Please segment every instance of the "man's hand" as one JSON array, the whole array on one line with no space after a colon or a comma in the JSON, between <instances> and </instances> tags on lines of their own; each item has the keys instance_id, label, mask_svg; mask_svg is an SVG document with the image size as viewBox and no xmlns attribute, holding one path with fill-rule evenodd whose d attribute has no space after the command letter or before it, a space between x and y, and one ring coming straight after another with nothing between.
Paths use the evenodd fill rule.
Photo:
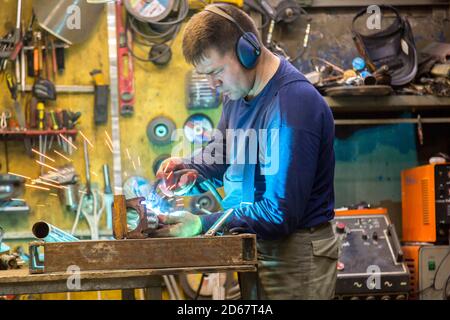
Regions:
<instances>
[{"instance_id":1,"label":"man's hand","mask_svg":"<svg viewBox=\"0 0 450 320\"><path fill-rule=\"evenodd\" d=\"M175 195L180 196L184 195L189 192L194 185L196 181L198 176L198 172L193 169L188 169L181 158L176 157L172 157L163 161L160 166L156 175L156 179L161 179L163 183L160 184L160 188L163 193L167 196L171 197Z\"/></svg>"},{"instance_id":2,"label":"man's hand","mask_svg":"<svg viewBox=\"0 0 450 320\"><path fill-rule=\"evenodd\" d=\"M151 235L153 237L192 237L197 235L201 233L202 229L202 225L200 217L191 213L187 211L177 211L169 214L163 215L158 215L159 222L162 227L152 232Z\"/></svg>"}]
</instances>

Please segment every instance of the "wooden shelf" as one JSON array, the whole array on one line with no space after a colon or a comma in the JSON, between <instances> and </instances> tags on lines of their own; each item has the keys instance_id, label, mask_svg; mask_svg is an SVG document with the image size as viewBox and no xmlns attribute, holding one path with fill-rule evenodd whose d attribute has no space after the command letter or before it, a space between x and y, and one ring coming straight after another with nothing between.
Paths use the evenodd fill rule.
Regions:
<instances>
[{"instance_id":1,"label":"wooden shelf","mask_svg":"<svg viewBox=\"0 0 450 320\"><path fill-rule=\"evenodd\" d=\"M392 95L388 96L356 96L334 97L324 96L325 99L334 113L349 112L368 112L411 111L436 110L450 110L450 97L440 97L429 95L424 96L404 95Z\"/></svg>"}]
</instances>

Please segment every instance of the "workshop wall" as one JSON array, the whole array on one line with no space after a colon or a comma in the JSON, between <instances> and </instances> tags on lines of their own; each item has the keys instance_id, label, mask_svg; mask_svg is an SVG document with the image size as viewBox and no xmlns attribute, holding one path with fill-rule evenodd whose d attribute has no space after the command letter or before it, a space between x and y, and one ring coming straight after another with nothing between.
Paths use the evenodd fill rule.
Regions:
<instances>
[{"instance_id":1,"label":"workshop wall","mask_svg":"<svg viewBox=\"0 0 450 320\"><path fill-rule=\"evenodd\" d=\"M336 154L335 187L336 207L353 205L364 201L374 206L386 207L401 239L401 195L400 172L404 169L427 163L429 158L438 152L450 152L449 140L444 138L450 131L447 124L428 124L423 126L425 141L423 146L418 143L416 124L393 124L376 126L341 125L336 126L335 150ZM333 8L307 8L311 26L307 50L302 50L308 16L304 16L293 23L277 29L273 39L282 43L287 49L287 54L292 57L301 56L294 64L304 73L314 70L310 60L313 56L323 58L345 69L351 68L351 60L358 55L351 34L351 21L360 8L337 7ZM397 6L401 14L407 17L411 25L418 50L433 41L450 42L449 6L430 6L401 7ZM334 113L336 119L353 119L385 117L414 117L418 114L411 105L412 113L383 115L364 111L364 103L371 97L361 97L361 113ZM420 112L421 116L443 116L443 112L435 113ZM362 5L369 5L362 1Z\"/></svg>"},{"instance_id":2,"label":"workshop wall","mask_svg":"<svg viewBox=\"0 0 450 320\"><path fill-rule=\"evenodd\" d=\"M348 205L364 201L387 207L400 232L400 171L405 168L415 166L427 157L418 157L415 125L399 125L345 128L337 126L336 131L336 207ZM146 134L147 123L156 116L162 115L170 117L180 129L191 112L185 108L185 75L190 69L182 57L180 48L181 36L174 40L172 61L165 67L157 67L152 64L135 61L135 72L136 94L135 113L132 118L120 118L122 164L124 177L138 174L153 179L152 164L157 155L170 153L172 146L156 146L149 143ZM310 57L319 56L347 68L357 53L350 35L350 23L357 9L351 8L328 9L306 8L311 17L311 31L308 48L295 64L303 72L311 71ZM88 41L80 45L76 45L66 50L66 69L63 75L57 77L56 84L71 85L92 85L92 80L89 72L93 69L101 69L107 78L109 74L106 17L105 9ZM75 215L63 209L53 191L49 192L27 189L23 197L33 210L29 215L18 215L10 214L0 216L0 223L7 232L6 237L12 236L18 240L9 243L24 243L34 222L41 219L65 229L70 229ZM105 130L110 131L110 125L95 127L93 121L93 110L94 98L92 94L61 94L49 108L69 108L83 113L79 128L94 144L94 148L90 148L92 179L102 190L103 186L101 166L107 162L112 170L112 155L105 143ZM433 40L450 42L450 28L447 9L429 6L413 8L401 8L401 12L408 15L416 38L418 49ZM39 172L38 165L24 154L23 143L11 140L8 144L10 171L36 178ZM293 24L275 29L274 39L283 41L287 46L289 55L294 56L303 40L306 23L303 18ZM8 23L14 25L16 14L16 0L0 0L0 33L6 31ZM74 165L84 184L84 165L81 138L78 134L76 141L78 148L71 157ZM12 108L12 101L2 78L1 84L0 99L2 109ZM220 115L220 109L204 111L216 125ZM31 12L31 0L24 0L24 20L28 22ZM5 155L1 155L1 172L6 173ZM446 150L439 149L431 147L426 154ZM87 232L87 227L83 221L79 229ZM58 160L57 165L63 165L63 161ZM21 97L21 103L25 102L26 97ZM428 144L436 140L430 137ZM31 84L33 80L28 78L27 83ZM128 154L134 162L136 170ZM341 119L347 116L339 115Z\"/></svg>"},{"instance_id":3,"label":"workshop wall","mask_svg":"<svg viewBox=\"0 0 450 320\"><path fill-rule=\"evenodd\" d=\"M161 146L152 145L148 140L146 130L148 122L156 116L163 115L172 119L180 129L189 115L195 113L186 109L185 76L191 67L185 63L181 53L181 39L179 35L172 46L173 54L171 62L165 67L157 67L152 64L135 61L135 82L136 88L135 113L132 118L120 118L121 148L123 180L132 175L140 175L151 180L154 178L152 164L156 157L162 154L170 154L173 145ZM19 244L23 245L32 239L31 228L37 220L44 220L65 230L70 230L74 221L75 214L64 209L56 195L56 190L44 191L28 188L20 198L25 199L32 209L31 214L0 214L0 224L6 232L5 241L12 246ZM57 76L55 85L94 85L89 72L94 69L101 69L109 83L109 65L106 18L106 6L88 40L80 45L75 45L66 50L66 68L64 74ZM93 114L94 102L94 94L59 94L56 101L45 107L50 110L57 107L82 112L81 120L77 128L93 143L94 147L88 147L91 164L91 181L103 191L103 183L102 164L109 164L112 179L112 154L105 142L106 137L105 130L111 135L110 120L106 126L94 126ZM40 172L35 160L26 156L23 141L8 141L9 171L37 179ZM0 0L0 30L2 34L9 29L9 25L15 25L16 13L16 0ZM70 157L77 172L80 176L82 185L85 183L85 168L83 154L83 138L78 134L75 141L77 148ZM1 79L0 101L2 110L7 109L12 110L13 102L7 89L5 81ZM27 23L31 15L32 0L23 0L23 19ZM216 126L220 115L220 108L203 112L211 118ZM82 219L76 234L89 235L87 224ZM1 166L1 173L6 173L6 159L3 151L0 156ZM53 154L57 163L48 163L54 166L65 165L66 161ZM20 102L24 103L28 95L20 97ZM33 79L27 78L27 84L33 84ZM101 229L105 229L105 222L102 218ZM136 54L146 54L137 49ZM54 140L53 147L58 146ZM129 159L128 153L134 163ZM58 151L63 152L57 147Z\"/></svg>"}]
</instances>

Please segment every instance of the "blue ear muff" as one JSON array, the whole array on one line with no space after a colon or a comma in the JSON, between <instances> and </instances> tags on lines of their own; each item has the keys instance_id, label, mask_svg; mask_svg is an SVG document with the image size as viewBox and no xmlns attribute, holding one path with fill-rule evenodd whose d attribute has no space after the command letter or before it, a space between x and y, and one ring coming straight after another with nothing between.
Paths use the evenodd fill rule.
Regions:
<instances>
[{"instance_id":1,"label":"blue ear muff","mask_svg":"<svg viewBox=\"0 0 450 320\"><path fill-rule=\"evenodd\" d=\"M236 51L238 59L244 68L248 69L252 69L256 64L257 60L261 53L261 49L257 37L251 32L246 32L238 39Z\"/></svg>"}]
</instances>

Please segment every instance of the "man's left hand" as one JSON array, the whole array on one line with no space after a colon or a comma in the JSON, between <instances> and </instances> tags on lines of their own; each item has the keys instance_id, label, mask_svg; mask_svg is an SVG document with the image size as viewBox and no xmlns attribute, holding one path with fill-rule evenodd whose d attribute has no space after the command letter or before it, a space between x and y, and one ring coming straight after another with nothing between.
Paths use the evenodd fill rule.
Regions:
<instances>
[{"instance_id":1,"label":"man's left hand","mask_svg":"<svg viewBox=\"0 0 450 320\"><path fill-rule=\"evenodd\" d=\"M188 211L178 211L163 215L158 215L159 222L162 227L152 232L151 235L153 237L192 237L200 234L202 230L202 225L200 217L191 213Z\"/></svg>"}]
</instances>

